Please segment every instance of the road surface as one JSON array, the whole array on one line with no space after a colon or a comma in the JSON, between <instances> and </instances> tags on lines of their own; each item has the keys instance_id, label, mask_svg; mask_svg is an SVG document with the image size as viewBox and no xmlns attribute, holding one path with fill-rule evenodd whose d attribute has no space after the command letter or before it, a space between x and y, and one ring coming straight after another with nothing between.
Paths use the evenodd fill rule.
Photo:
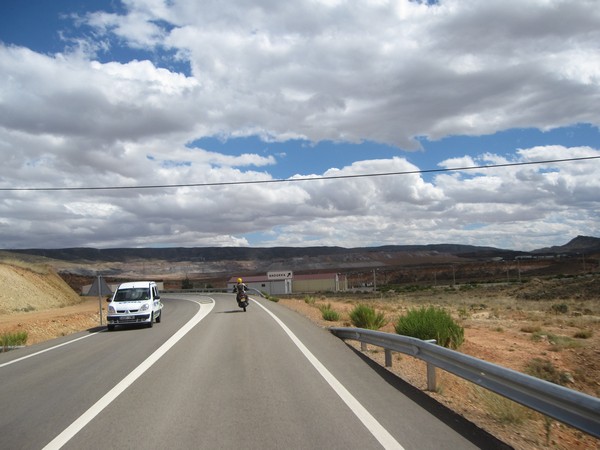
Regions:
<instances>
[{"instance_id":1,"label":"road surface","mask_svg":"<svg viewBox=\"0 0 600 450\"><path fill-rule=\"evenodd\" d=\"M192 295L164 294L163 321L152 328L119 328L112 333L100 328L0 355L0 447L8 449L92 449L120 448L171 449L337 449L437 449L507 448L502 444L451 413L385 370L371 363L336 337L281 305L254 296L246 313L238 308L233 294Z\"/></svg>"}]
</instances>

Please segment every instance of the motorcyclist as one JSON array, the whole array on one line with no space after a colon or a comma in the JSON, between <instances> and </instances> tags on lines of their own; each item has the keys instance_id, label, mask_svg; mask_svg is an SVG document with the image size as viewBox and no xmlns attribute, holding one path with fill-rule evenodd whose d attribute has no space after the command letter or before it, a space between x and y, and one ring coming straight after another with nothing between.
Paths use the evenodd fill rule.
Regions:
<instances>
[{"instance_id":1,"label":"motorcyclist","mask_svg":"<svg viewBox=\"0 0 600 450\"><path fill-rule=\"evenodd\" d=\"M245 293L248 289L247 285L243 283L243 282L242 278L237 278L237 283L233 288L233 292L238 294L236 296L236 302L237 300L239 306L240 301L247 295Z\"/></svg>"}]
</instances>

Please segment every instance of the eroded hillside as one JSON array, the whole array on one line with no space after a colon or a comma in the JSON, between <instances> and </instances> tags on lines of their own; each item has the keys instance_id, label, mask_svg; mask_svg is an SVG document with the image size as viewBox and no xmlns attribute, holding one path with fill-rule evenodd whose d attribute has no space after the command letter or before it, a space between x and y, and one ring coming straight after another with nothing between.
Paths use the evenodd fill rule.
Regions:
<instances>
[{"instance_id":1,"label":"eroded hillside","mask_svg":"<svg viewBox=\"0 0 600 450\"><path fill-rule=\"evenodd\" d=\"M81 299L55 271L47 266L31 265L24 263L16 262L12 263L0 263L0 315L31 311L37 311L68 306L79 303Z\"/></svg>"}]
</instances>

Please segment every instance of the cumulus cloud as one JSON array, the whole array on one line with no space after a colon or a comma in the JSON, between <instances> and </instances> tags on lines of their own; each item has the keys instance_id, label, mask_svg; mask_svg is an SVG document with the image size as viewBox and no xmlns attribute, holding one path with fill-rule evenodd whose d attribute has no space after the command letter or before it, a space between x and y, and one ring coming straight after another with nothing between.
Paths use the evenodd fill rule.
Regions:
<instances>
[{"instance_id":1,"label":"cumulus cloud","mask_svg":"<svg viewBox=\"0 0 600 450\"><path fill-rule=\"evenodd\" d=\"M75 51L65 43L65 52L50 54L0 42L0 188L87 188L79 191L5 190L0 205L0 230L5 247L197 245L249 245L247 235L260 235L252 245L373 245L403 243L459 242L517 248L543 246L580 234L598 234L598 162L591 161L445 172L428 177L399 152L418 150L423 136L433 140L455 135L484 135L516 127L548 129L579 123L599 126L600 74L597 51L600 40L600 13L594 1L530 0L525 7L517 0L415 2L406 0L379 2L217 2L126 0L120 13L97 11L78 18L78 25L92 28L92 40L81 34ZM315 173L300 173L290 179L312 177L316 179L281 183L270 173L286 157L284 152L274 156L241 149L226 155L194 144L204 137L230 138L257 135L269 143L296 139L387 143L400 149L396 157L375 160L366 154L352 164ZM441 169L600 155L599 148L543 144L500 155L483 149L439 162ZM160 57L120 61L110 58L115 47L141 50ZM190 70L176 71L160 64L162 56L185 64ZM354 176L393 172L410 174L363 177ZM270 183L235 185L249 181Z\"/></svg>"},{"instance_id":2,"label":"cumulus cloud","mask_svg":"<svg viewBox=\"0 0 600 450\"><path fill-rule=\"evenodd\" d=\"M128 14L112 16L111 22L126 23L135 30L146 24L166 24L161 33L151 32L130 38L116 28L103 25L105 13L89 14L89 24L108 34L113 33L133 46L171 48L190 63L192 73L212 100L218 116L228 119L214 124L227 134L244 127L263 130L265 134L285 138L291 130L298 136L315 141L324 139L386 142L408 149L419 147L414 136L426 136L435 139L451 134L485 134L513 127L531 126L548 128L580 122L599 124L595 107L600 95L600 67L597 61L597 43L600 39L600 14L593 1L530 0L525 8L519 1L490 0L486 2L449 0L431 4L399 0L388 2L323 2L301 1L282 3L264 2L219 4L172 1L167 8L163 2L130 1Z\"/></svg>"}]
</instances>

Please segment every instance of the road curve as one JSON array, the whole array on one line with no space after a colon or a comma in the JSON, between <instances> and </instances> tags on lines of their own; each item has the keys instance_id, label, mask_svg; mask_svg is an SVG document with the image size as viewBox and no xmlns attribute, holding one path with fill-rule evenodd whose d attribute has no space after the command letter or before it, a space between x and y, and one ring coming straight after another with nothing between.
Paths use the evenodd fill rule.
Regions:
<instances>
[{"instance_id":1,"label":"road curve","mask_svg":"<svg viewBox=\"0 0 600 450\"><path fill-rule=\"evenodd\" d=\"M246 313L238 309L232 294L217 294L210 296L190 295L164 299L164 320L152 328L124 329L113 332L85 333L0 355L0 430L3 448L89 448L211 449L220 448L345 448L375 449L379 448L438 449L500 448L504 445L460 419L386 371L374 365L326 331L280 305L259 298L252 301ZM116 386L123 387L107 401ZM21 360L48 347L52 349Z\"/></svg>"}]
</instances>

